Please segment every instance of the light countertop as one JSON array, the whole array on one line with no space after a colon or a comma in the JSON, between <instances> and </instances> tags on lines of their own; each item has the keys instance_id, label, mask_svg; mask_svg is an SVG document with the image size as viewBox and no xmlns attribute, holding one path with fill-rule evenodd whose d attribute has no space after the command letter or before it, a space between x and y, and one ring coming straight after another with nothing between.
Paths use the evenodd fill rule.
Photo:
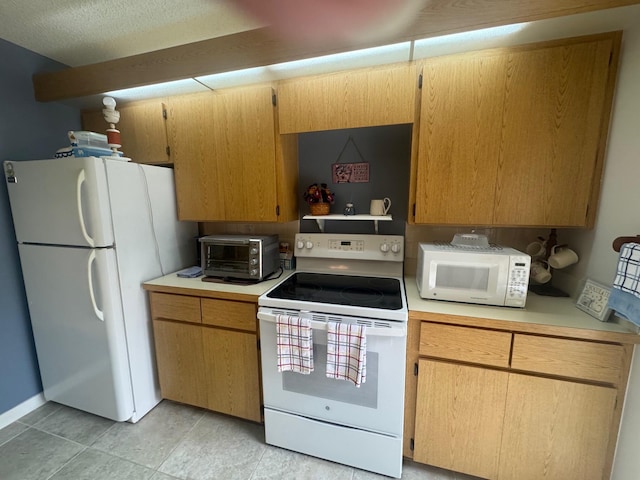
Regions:
<instances>
[{"instance_id":1,"label":"light countertop","mask_svg":"<svg viewBox=\"0 0 640 480\"><path fill-rule=\"evenodd\" d=\"M544 334L572 334L578 337L617 341L624 341L628 343L640 343L640 338L634 325L623 320L602 322L575 307L575 299L540 296L529 291L525 308L500 307L468 304L424 299L419 296L415 276L405 276L405 286L410 316L424 320L440 321L492 328L509 329Z\"/></svg>"},{"instance_id":2,"label":"light countertop","mask_svg":"<svg viewBox=\"0 0 640 480\"><path fill-rule=\"evenodd\" d=\"M191 278L179 278L175 272L143 283L144 290L159 292L201 296L205 297L237 299L251 301L257 301L257 298L281 281L293 274L294 270L286 270L277 278L256 283L244 284L210 282L202 281L203 277Z\"/></svg>"},{"instance_id":3,"label":"light countertop","mask_svg":"<svg viewBox=\"0 0 640 480\"><path fill-rule=\"evenodd\" d=\"M525 308L516 308L478 305L422 299L418 293L415 277L405 276L405 287L410 318L435 321L487 328L494 328L551 335L569 335L579 338L630 343L640 343L640 336L636 327L625 320L601 322L577 308L574 299L539 296L529 291ZM288 269L279 277L274 279L252 284L240 284L209 282L202 281L203 277L193 278L182 278L173 273L146 282L142 285L148 291L247 301L257 301L258 297L296 271Z\"/></svg>"}]
</instances>

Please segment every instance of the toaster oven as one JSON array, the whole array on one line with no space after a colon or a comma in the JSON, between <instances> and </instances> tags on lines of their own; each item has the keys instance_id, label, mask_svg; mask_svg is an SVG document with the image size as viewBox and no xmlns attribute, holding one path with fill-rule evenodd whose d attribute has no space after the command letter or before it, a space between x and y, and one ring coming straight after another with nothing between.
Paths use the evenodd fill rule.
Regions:
<instances>
[{"instance_id":1,"label":"toaster oven","mask_svg":"<svg viewBox=\"0 0 640 480\"><path fill-rule=\"evenodd\" d=\"M278 235L252 236L244 235L212 235L199 238L201 250L201 264L204 276L261 281L280 267L279 251Z\"/></svg>"}]
</instances>

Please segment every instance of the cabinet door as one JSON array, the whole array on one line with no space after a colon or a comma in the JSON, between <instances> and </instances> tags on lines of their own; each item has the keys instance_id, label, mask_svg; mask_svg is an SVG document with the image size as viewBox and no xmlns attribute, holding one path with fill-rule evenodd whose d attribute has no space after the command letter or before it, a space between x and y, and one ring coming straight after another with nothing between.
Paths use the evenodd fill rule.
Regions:
<instances>
[{"instance_id":1,"label":"cabinet door","mask_svg":"<svg viewBox=\"0 0 640 480\"><path fill-rule=\"evenodd\" d=\"M420 223L457 224L493 224L495 189L502 125L501 120L505 93L503 82L507 66L505 56L476 54L431 60L424 66L421 104L416 196L416 209L415 222Z\"/></svg>"},{"instance_id":2,"label":"cabinet door","mask_svg":"<svg viewBox=\"0 0 640 480\"><path fill-rule=\"evenodd\" d=\"M413 459L415 461L486 478L496 478L507 388L508 373L481 368L420 359L419 370Z\"/></svg>"},{"instance_id":3,"label":"cabinet door","mask_svg":"<svg viewBox=\"0 0 640 480\"><path fill-rule=\"evenodd\" d=\"M162 396L164 398L188 404L207 408L206 371L204 365L202 330L200 326L154 319L153 324L158 372Z\"/></svg>"},{"instance_id":4,"label":"cabinet door","mask_svg":"<svg viewBox=\"0 0 640 480\"><path fill-rule=\"evenodd\" d=\"M609 116L609 109L604 110L613 41L609 38L604 40L517 52L508 55L508 68L504 83L505 96L496 195L494 223L500 225L527 225L582 226L586 224L593 183L596 170L604 115Z\"/></svg>"},{"instance_id":5,"label":"cabinet door","mask_svg":"<svg viewBox=\"0 0 640 480\"><path fill-rule=\"evenodd\" d=\"M261 86L232 90L220 93L209 93L172 98L169 105L168 122L168 137L174 163L179 220L204 221L276 221L277 192L274 108L272 102L272 91L270 87Z\"/></svg>"},{"instance_id":6,"label":"cabinet door","mask_svg":"<svg viewBox=\"0 0 640 480\"><path fill-rule=\"evenodd\" d=\"M134 162L149 164L170 164L171 160L169 155L166 128L165 113L165 105L160 102L145 102L143 103L119 106L115 107L120 113L120 120L116 126L121 133L121 150L125 156L131 158ZM109 127L103 117L102 110L82 112L82 123L85 130L101 133L106 133L106 129Z\"/></svg>"},{"instance_id":7,"label":"cabinet door","mask_svg":"<svg viewBox=\"0 0 640 480\"><path fill-rule=\"evenodd\" d=\"M604 471L612 418L616 397L616 389L566 381L515 374L510 373L498 479L539 480L543 479L566 480L600 480L606 476Z\"/></svg>"},{"instance_id":8,"label":"cabinet door","mask_svg":"<svg viewBox=\"0 0 640 480\"><path fill-rule=\"evenodd\" d=\"M362 69L303 78L281 81L278 86L279 126L281 134L409 123L414 122L415 112L415 66L404 64L400 66L388 66Z\"/></svg>"},{"instance_id":9,"label":"cabinet door","mask_svg":"<svg viewBox=\"0 0 640 480\"><path fill-rule=\"evenodd\" d=\"M557 41L543 44L459 55L427 60L424 65L415 187L416 196L415 223L431 224L531 226L590 226L594 218L604 155L604 149L615 74L614 52L620 40L616 33L594 37Z\"/></svg>"},{"instance_id":10,"label":"cabinet door","mask_svg":"<svg viewBox=\"0 0 640 480\"><path fill-rule=\"evenodd\" d=\"M214 328L203 328L203 334L205 365L207 373L208 409L260 422L261 418L260 403L260 373L258 361L257 338L255 334L225 330Z\"/></svg>"}]
</instances>

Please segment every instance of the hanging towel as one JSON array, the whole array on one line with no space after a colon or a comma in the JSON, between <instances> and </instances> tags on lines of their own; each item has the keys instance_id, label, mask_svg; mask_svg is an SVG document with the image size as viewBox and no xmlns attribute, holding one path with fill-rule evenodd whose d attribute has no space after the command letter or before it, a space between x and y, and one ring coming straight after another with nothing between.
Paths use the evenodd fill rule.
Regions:
<instances>
[{"instance_id":1,"label":"hanging towel","mask_svg":"<svg viewBox=\"0 0 640 480\"><path fill-rule=\"evenodd\" d=\"M364 325L350 324L346 324L334 322L327 322L327 355L326 376L330 378L348 380L352 382L356 387L360 387L366 381L366 328Z\"/></svg>"},{"instance_id":2,"label":"hanging towel","mask_svg":"<svg viewBox=\"0 0 640 480\"><path fill-rule=\"evenodd\" d=\"M640 326L640 244L634 243L626 243L621 246L616 274L610 294L608 303L608 307L612 309L636 325Z\"/></svg>"},{"instance_id":3,"label":"hanging towel","mask_svg":"<svg viewBox=\"0 0 640 480\"><path fill-rule=\"evenodd\" d=\"M312 331L309 320L300 318L296 316L282 315L278 315L276 320L277 346L277 364L279 372L291 371L303 374L309 374L314 370L313 359L313 354Z\"/></svg>"}]
</instances>

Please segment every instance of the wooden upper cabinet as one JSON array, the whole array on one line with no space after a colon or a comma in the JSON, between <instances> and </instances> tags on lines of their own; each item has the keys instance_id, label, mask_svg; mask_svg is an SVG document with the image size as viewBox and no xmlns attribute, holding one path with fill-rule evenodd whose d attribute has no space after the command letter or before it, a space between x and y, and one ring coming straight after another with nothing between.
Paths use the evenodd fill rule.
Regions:
<instances>
[{"instance_id":1,"label":"wooden upper cabinet","mask_svg":"<svg viewBox=\"0 0 640 480\"><path fill-rule=\"evenodd\" d=\"M417 173L416 223L469 224L493 224L494 189L497 173L496 164L500 151L501 119L505 93L503 86L507 62L505 57L498 54L445 57L433 60L424 65L421 102L419 145L419 161Z\"/></svg>"},{"instance_id":2,"label":"wooden upper cabinet","mask_svg":"<svg viewBox=\"0 0 640 480\"><path fill-rule=\"evenodd\" d=\"M609 117L610 105L605 105L611 58L614 45L612 37L588 42L513 53L508 56L509 63L505 84L505 101L502 121L503 127L496 196L494 224L515 225L521 224L563 226L586 226L594 179L599 183L601 167L598 157L600 143L605 141L607 132L602 129L604 116Z\"/></svg>"},{"instance_id":3,"label":"wooden upper cabinet","mask_svg":"<svg viewBox=\"0 0 640 480\"><path fill-rule=\"evenodd\" d=\"M416 87L415 64L405 64L400 65L375 67L280 81L278 85L279 119L279 126L281 134L398 124L413 123L415 115L415 93Z\"/></svg>"},{"instance_id":4,"label":"wooden upper cabinet","mask_svg":"<svg viewBox=\"0 0 640 480\"><path fill-rule=\"evenodd\" d=\"M583 227L591 227L594 223L619 51L620 31L606 34L478 52L426 60L423 67L418 151L414 160L415 222L429 224Z\"/></svg>"},{"instance_id":5,"label":"wooden upper cabinet","mask_svg":"<svg viewBox=\"0 0 640 480\"><path fill-rule=\"evenodd\" d=\"M278 172L276 149L275 113L272 96L273 92L271 86L261 86L234 89L229 91L198 94L172 98L169 103L167 128L172 157L174 161L178 215L181 220L202 221L277 221L278 194L277 190Z\"/></svg>"},{"instance_id":6,"label":"wooden upper cabinet","mask_svg":"<svg viewBox=\"0 0 640 480\"><path fill-rule=\"evenodd\" d=\"M154 101L115 106L120 113L120 119L116 127L121 133L121 142L122 146L119 150L127 157L138 163L153 164L170 164L171 160L168 148L165 115L165 105L158 101ZM82 124L84 129L104 134L109 127L102 114L102 110L82 112Z\"/></svg>"}]
</instances>

